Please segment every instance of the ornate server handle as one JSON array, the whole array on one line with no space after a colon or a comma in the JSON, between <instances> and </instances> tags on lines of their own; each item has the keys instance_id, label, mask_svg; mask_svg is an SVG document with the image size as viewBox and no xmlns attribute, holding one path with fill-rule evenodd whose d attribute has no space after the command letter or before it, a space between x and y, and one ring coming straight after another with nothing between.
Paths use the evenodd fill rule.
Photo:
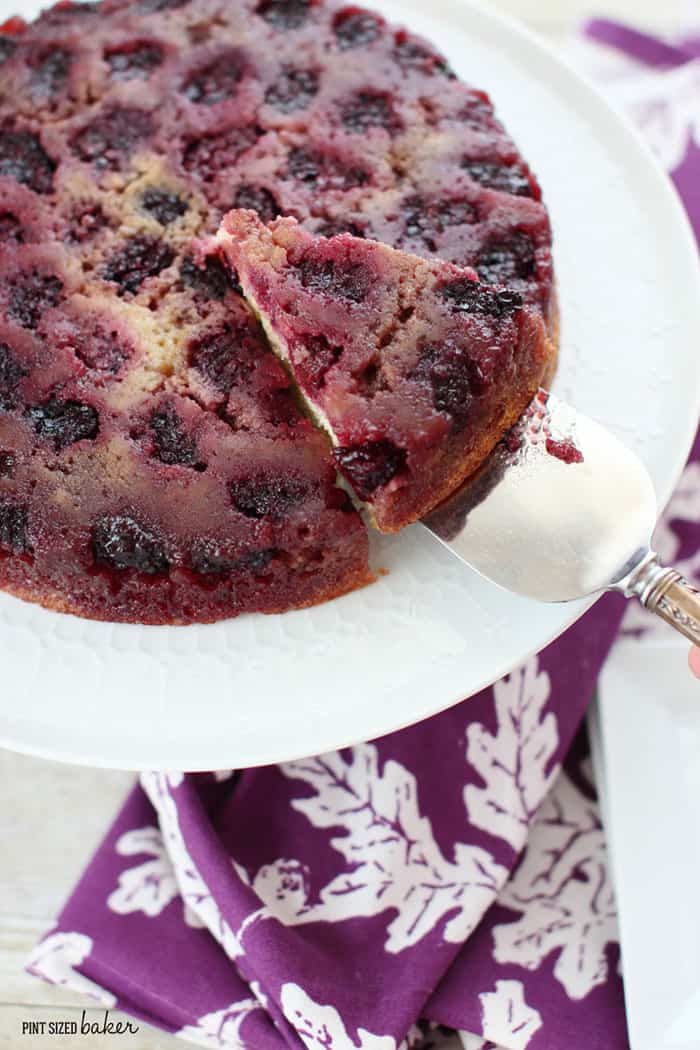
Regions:
<instances>
[{"instance_id":1,"label":"ornate server handle","mask_svg":"<svg viewBox=\"0 0 700 1050\"><path fill-rule=\"evenodd\" d=\"M686 580L676 570L662 566L657 556L651 553L645 560L630 582L625 593L629 596L635 595L644 607L655 613L682 634L694 644L700 645L700 592Z\"/></svg>"}]
</instances>

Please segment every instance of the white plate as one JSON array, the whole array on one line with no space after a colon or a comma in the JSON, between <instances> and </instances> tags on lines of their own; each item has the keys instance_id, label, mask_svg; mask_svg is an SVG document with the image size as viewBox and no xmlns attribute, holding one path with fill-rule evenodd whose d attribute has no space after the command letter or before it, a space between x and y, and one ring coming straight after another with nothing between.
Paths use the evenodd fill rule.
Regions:
<instances>
[{"instance_id":1,"label":"white plate","mask_svg":"<svg viewBox=\"0 0 700 1050\"><path fill-rule=\"evenodd\" d=\"M378 543L374 559L391 573L372 587L314 609L277 616L245 616L213 626L165 628L99 624L49 612L0 594L0 742L15 749L86 764L132 768L214 769L276 762L368 739L423 718L479 690L554 637L582 613L586 605L546 606L515 598L480 579L459 564L420 527ZM642 144L599 96L532 35L471 3L448 0L379 0L377 8L435 41L462 77L490 91L502 116L540 178L553 219L564 336L556 392L608 426L641 455L651 472L662 504L666 500L686 458L700 407L700 278L694 241L677 200ZM14 0L0 0L0 16L11 13Z\"/></svg>"}]
</instances>

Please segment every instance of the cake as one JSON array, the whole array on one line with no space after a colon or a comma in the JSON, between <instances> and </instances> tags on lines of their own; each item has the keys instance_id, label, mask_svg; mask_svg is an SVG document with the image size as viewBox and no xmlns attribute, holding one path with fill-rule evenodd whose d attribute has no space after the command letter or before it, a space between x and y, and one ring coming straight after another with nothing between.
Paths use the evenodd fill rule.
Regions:
<instances>
[{"instance_id":1,"label":"cake","mask_svg":"<svg viewBox=\"0 0 700 1050\"><path fill-rule=\"evenodd\" d=\"M197 258L192 242L214 234L229 208L252 208L265 221L291 215L310 233L327 237L346 232L474 270L485 281L511 288L553 328L555 320L549 223L537 182L483 93L458 81L433 47L369 11L312 0L105 0L97 4L58 3L29 26L17 17L0 28L0 588L53 609L100 619L153 623L206 622L248 611L286 611L336 596L369 581L366 525L336 481L336 468L327 439L308 418L236 283L217 260Z\"/></svg>"},{"instance_id":2,"label":"cake","mask_svg":"<svg viewBox=\"0 0 700 1050\"><path fill-rule=\"evenodd\" d=\"M380 531L395 532L425 515L476 470L507 430L517 421L537 391L553 354L541 313L512 288L481 282L473 270L418 256L345 233L329 238L314 236L289 217L264 225L254 211L234 210L225 217L214 244L260 320L272 346L289 371L311 414L332 439L334 459L346 486Z\"/></svg>"}]
</instances>

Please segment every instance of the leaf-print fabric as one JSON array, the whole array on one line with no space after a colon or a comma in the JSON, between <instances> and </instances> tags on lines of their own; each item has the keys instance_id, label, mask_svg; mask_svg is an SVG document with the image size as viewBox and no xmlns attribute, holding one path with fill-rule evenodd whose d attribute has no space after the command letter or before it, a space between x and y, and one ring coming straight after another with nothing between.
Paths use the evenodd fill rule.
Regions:
<instances>
[{"instance_id":1,"label":"leaf-print fabric","mask_svg":"<svg viewBox=\"0 0 700 1050\"><path fill-rule=\"evenodd\" d=\"M52 930L33 952L31 972L152 1022L194 1044L222 1050L469 1050L623 1050L627 1046L614 905L601 822L583 741L575 735L623 615L623 602L607 596L566 634L493 687L420 725L344 751L262 769L197 775L147 774L132 793ZM645 59L647 66L626 60L617 66L608 92L637 120L669 167L700 234L700 149L698 145L698 42L673 46L599 22L592 33ZM697 579L700 568L700 446L698 442L658 535L659 551ZM649 630L648 619L629 611L625 630Z\"/></svg>"}]
</instances>

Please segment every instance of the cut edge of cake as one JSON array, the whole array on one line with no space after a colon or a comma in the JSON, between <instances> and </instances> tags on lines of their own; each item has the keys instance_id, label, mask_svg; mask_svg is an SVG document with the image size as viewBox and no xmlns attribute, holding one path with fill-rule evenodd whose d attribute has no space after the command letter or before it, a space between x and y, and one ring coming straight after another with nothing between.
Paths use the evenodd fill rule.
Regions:
<instances>
[{"instance_id":1,"label":"cut edge of cake","mask_svg":"<svg viewBox=\"0 0 700 1050\"><path fill-rule=\"evenodd\" d=\"M404 492L405 498L382 499L363 498L338 465L338 486L345 490L373 528L385 533L394 533L425 516L447 498L479 468L498 443L518 420L540 386L548 384L556 371L558 344L558 323L546 324L538 310L521 305L518 312L523 315L517 347L525 347L523 369L518 378L521 383L518 397L501 407L474 439L468 454L448 453L427 483L425 478L414 487L420 490L418 496L411 497L408 485ZM288 235L296 232L307 243L342 239L344 243L356 242L359 252L372 245L393 255L415 260L415 266L443 271L452 278L457 274L468 274L475 280L473 271L442 262L427 263L425 259L381 243L342 234L332 238L313 237L291 217L280 217L265 225L254 212L235 209L225 215L216 236L201 246L204 253L216 253L235 274L248 304L259 321L271 348L289 373L297 393L310 418L327 436L334 450L342 450L342 443L327 413L305 390L296 373L288 344L261 303L251 281L245 261L245 240L250 236L254 242L266 242L271 251L285 257L286 249L274 242L274 232L281 229Z\"/></svg>"}]
</instances>

